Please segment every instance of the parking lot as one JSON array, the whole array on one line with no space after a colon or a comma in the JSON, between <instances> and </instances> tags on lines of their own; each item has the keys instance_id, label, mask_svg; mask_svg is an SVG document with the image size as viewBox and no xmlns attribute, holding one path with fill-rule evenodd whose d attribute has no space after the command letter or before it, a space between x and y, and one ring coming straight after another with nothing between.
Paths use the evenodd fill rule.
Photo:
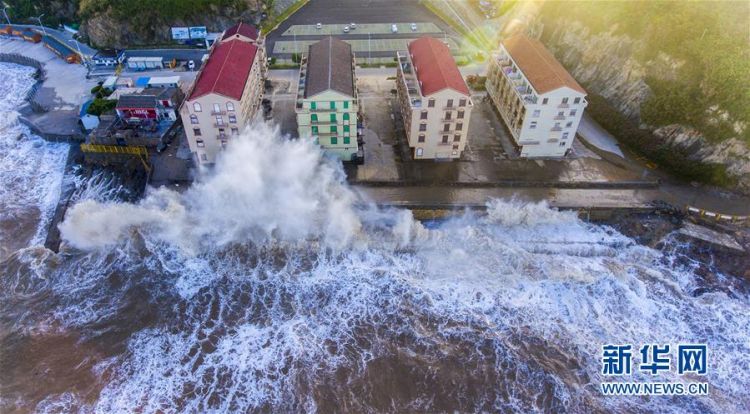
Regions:
<instances>
[{"instance_id":1,"label":"parking lot","mask_svg":"<svg viewBox=\"0 0 750 414\"><path fill-rule=\"evenodd\" d=\"M382 53L388 53L390 56L395 57L395 51L406 50L409 42L416 38L394 39L380 39L374 38L363 40L344 40L351 45L354 52L360 57L366 57L371 53L373 57L378 57ZM294 41L276 41L272 53L275 55L283 54L302 53L306 53L309 45L314 43L318 40ZM449 38L445 40L452 51L457 50L458 47L454 40Z\"/></svg>"},{"instance_id":2,"label":"parking lot","mask_svg":"<svg viewBox=\"0 0 750 414\"><path fill-rule=\"evenodd\" d=\"M396 33L431 34L442 34L443 32L438 26L431 22L415 24L415 29L412 29L411 23L396 23L392 24L386 23L365 23L352 26L348 23L336 24L321 24L320 28L315 25L296 25L292 26L283 33L282 36L326 35L335 35L344 34L345 27L349 27L349 34L354 35L359 34L364 35L394 34L392 25L396 25Z\"/></svg>"},{"instance_id":3,"label":"parking lot","mask_svg":"<svg viewBox=\"0 0 750 414\"><path fill-rule=\"evenodd\" d=\"M454 46L457 35L450 27L415 0L313 0L301 8L267 36L266 46L270 55L282 59L289 59L293 53L304 52L309 44L330 35L352 42L355 52L368 52L372 58L393 57L397 50L403 50L406 42L421 35L429 34L439 38L446 38ZM343 33L344 25L356 23L356 29ZM397 34L391 31L391 24L396 24L398 29ZM418 28L414 31L410 30L413 22ZM317 30L316 23L321 23L321 28Z\"/></svg>"}]
</instances>

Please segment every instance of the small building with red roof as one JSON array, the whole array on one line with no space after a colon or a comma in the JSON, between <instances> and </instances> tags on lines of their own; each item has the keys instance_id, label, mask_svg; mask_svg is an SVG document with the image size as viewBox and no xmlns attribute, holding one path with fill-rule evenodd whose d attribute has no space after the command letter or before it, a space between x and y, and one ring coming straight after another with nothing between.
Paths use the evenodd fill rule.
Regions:
<instances>
[{"instance_id":1,"label":"small building with red roof","mask_svg":"<svg viewBox=\"0 0 750 414\"><path fill-rule=\"evenodd\" d=\"M262 44L256 42L258 35L254 27L241 23L227 30L219 42L214 43L208 58L195 80L180 110L180 114L191 151L199 164L213 164L219 152L224 149L230 140L240 134L243 128L254 119L261 105L264 86L264 53Z\"/></svg>"},{"instance_id":2,"label":"small building with red roof","mask_svg":"<svg viewBox=\"0 0 750 414\"><path fill-rule=\"evenodd\" d=\"M397 90L405 129L409 145L412 149L412 156L416 159L459 159L467 143L470 116L473 105L469 89L455 62L448 47L443 41L430 37L422 37L409 43L407 52L397 52Z\"/></svg>"}]
</instances>

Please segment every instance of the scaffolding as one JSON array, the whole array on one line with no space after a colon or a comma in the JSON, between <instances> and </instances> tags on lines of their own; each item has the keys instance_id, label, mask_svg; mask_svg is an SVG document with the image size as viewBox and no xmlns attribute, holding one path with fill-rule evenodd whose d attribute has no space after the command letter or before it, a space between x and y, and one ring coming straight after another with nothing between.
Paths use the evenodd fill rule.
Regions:
<instances>
[{"instance_id":1,"label":"scaffolding","mask_svg":"<svg viewBox=\"0 0 750 414\"><path fill-rule=\"evenodd\" d=\"M111 145L89 144L81 144L80 146L81 150L85 153L116 154L127 155L133 155L138 157L147 172L151 172L151 168L148 163L148 152L145 146L123 146Z\"/></svg>"}]
</instances>

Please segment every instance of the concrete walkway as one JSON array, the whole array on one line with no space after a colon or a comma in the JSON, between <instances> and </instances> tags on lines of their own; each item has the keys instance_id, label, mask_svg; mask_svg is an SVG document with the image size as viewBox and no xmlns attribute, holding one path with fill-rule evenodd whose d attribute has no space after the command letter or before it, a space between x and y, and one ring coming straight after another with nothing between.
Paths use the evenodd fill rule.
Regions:
<instances>
[{"instance_id":1,"label":"concrete walkway","mask_svg":"<svg viewBox=\"0 0 750 414\"><path fill-rule=\"evenodd\" d=\"M614 154L624 158L625 157L615 137L613 136L599 125L588 113L584 112L583 116L579 125L578 132L579 135L590 144L600 149Z\"/></svg>"}]
</instances>

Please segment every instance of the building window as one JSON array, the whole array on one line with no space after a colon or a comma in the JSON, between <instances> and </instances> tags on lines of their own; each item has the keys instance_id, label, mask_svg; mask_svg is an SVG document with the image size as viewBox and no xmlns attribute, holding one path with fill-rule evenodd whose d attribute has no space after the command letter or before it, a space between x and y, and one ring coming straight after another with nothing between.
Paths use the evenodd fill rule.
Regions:
<instances>
[{"instance_id":1,"label":"building window","mask_svg":"<svg viewBox=\"0 0 750 414\"><path fill-rule=\"evenodd\" d=\"M223 125L223 117L221 115L217 115L218 116L215 116L217 126L218 125Z\"/></svg>"},{"instance_id":2,"label":"building window","mask_svg":"<svg viewBox=\"0 0 750 414\"><path fill-rule=\"evenodd\" d=\"M237 122L236 117L235 115L231 114L227 117L229 118L229 122L231 123L235 123Z\"/></svg>"},{"instance_id":3,"label":"building window","mask_svg":"<svg viewBox=\"0 0 750 414\"><path fill-rule=\"evenodd\" d=\"M348 124L343 126L343 131L346 132L350 132L350 124L349 126Z\"/></svg>"},{"instance_id":4,"label":"building window","mask_svg":"<svg viewBox=\"0 0 750 414\"><path fill-rule=\"evenodd\" d=\"M537 123L536 121L532 121L530 124L530 129L535 129L537 127Z\"/></svg>"},{"instance_id":5,"label":"building window","mask_svg":"<svg viewBox=\"0 0 750 414\"><path fill-rule=\"evenodd\" d=\"M538 118L540 116L541 112L541 110L535 110L534 109L532 117Z\"/></svg>"},{"instance_id":6,"label":"building window","mask_svg":"<svg viewBox=\"0 0 750 414\"><path fill-rule=\"evenodd\" d=\"M207 161L207 156L204 152L202 155L201 153L201 160L203 161Z\"/></svg>"},{"instance_id":7,"label":"building window","mask_svg":"<svg viewBox=\"0 0 750 414\"><path fill-rule=\"evenodd\" d=\"M442 142L443 144L447 144L449 140L449 135L443 135L442 138Z\"/></svg>"},{"instance_id":8,"label":"building window","mask_svg":"<svg viewBox=\"0 0 750 414\"><path fill-rule=\"evenodd\" d=\"M559 111L558 114L558 116L563 117L564 117L564 111Z\"/></svg>"},{"instance_id":9,"label":"building window","mask_svg":"<svg viewBox=\"0 0 750 414\"><path fill-rule=\"evenodd\" d=\"M330 128L330 132L334 134L338 133L337 132L337 127L336 125L332 125Z\"/></svg>"},{"instance_id":10,"label":"building window","mask_svg":"<svg viewBox=\"0 0 750 414\"><path fill-rule=\"evenodd\" d=\"M201 112L202 110L200 103L196 102L194 103L193 104L193 108L194 112Z\"/></svg>"},{"instance_id":11,"label":"building window","mask_svg":"<svg viewBox=\"0 0 750 414\"><path fill-rule=\"evenodd\" d=\"M313 135L317 135L319 134L318 127L319 126L313 126L311 127L312 133Z\"/></svg>"},{"instance_id":12,"label":"building window","mask_svg":"<svg viewBox=\"0 0 750 414\"><path fill-rule=\"evenodd\" d=\"M336 114L335 113L331 113L330 116L330 122L334 122L333 123L337 122Z\"/></svg>"},{"instance_id":13,"label":"building window","mask_svg":"<svg viewBox=\"0 0 750 414\"><path fill-rule=\"evenodd\" d=\"M562 104L567 104L569 100L569 98L567 97L563 98L562 99Z\"/></svg>"},{"instance_id":14,"label":"building window","mask_svg":"<svg viewBox=\"0 0 750 414\"><path fill-rule=\"evenodd\" d=\"M548 104L548 98L543 98L542 103L542 105L544 105Z\"/></svg>"},{"instance_id":15,"label":"building window","mask_svg":"<svg viewBox=\"0 0 750 414\"><path fill-rule=\"evenodd\" d=\"M569 137L569 133L568 132L564 132L562 135L562 139L564 140L568 138Z\"/></svg>"},{"instance_id":16,"label":"building window","mask_svg":"<svg viewBox=\"0 0 750 414\"><path fill-rule=\"evenodd\" d=\"M226 106L228 111L235 111L234 106L232 102L227 102Z\"/></svg>"},{"instance_id":17,"label":"building window","mask_svg":"<svg viewBox=\"0 0 750 414\"><path fill-rule=\"evenodd\" d=\"M450 124L444 124L444 131L449 131L450 129Z\"/></svg>"},{"instance_id":18,"label":"building window","mask_svg":"<svg viewBox=\"0 0 750 414\"><path fill-rule=\"evenodd\" d=\"M580 97L576 97L574 100L574 104L579 104L581 99Z\"/></svg>"},{"instance_id":19,"label":"building window","mask_svg":"<svg viewBox=\"0 0 750 414\"><path fill-rule=\"evenodd\" d=\"M464 98L460 99L459 104L460 107L465 107L466 105L466 101L467 103L466 99L462 99Z\"/></svg>"},{"instance_id":20,"label":"building window","mask_svg":"<svg viewBox=\"0 0 750 414\"><path fill-rule=\"evenodd\" d=\"M224 138L226 137L225 130L224 128L219 128L219 136L220 138Z\"/></svg>"},{"instance_id":21,"label":"building window","mask_svg":"<svg viewBox=\"0 0 750 414\"><path fill-rule=\"evenodd\" d=\"M556 122L554 126L555 129L560 129L561 127L560 128L560 123L558 122Z\"/></svg>"},{"instance_id":22,"label":"building window","mask_svg":"<svg viewBox=\"0 0 750 414\"><path fill-rule=\"evenodd\" d=\"M572 122L567 122L566 125L567 128L572 127Z\"/></svg>"},{"instance_id":23,"label":"building window","mask_svg":"<svg viewBox=\"0 0 750 414\"><path fill-rule=\"evenodd\" d=\"M240 134L239 133L238 128L231 128L231 131L232 135L236 136Z\"/></svg>"},{"instance_id":24,"label":"building window","mask_svg":"<svg viewBox=\"0 0 750 414\"><path fill-rule=\"evenodd\" d=\"M336 103L335 101L331 101L330 104L330 109L336 109Z\"/></svg>"},{"instance_id":25,"label":"building window","mask_svg":"<svg viewBox=\"0 0 750 414\"><path fill-rule=\"evenodd\" d=\"M459 134L455 134L454 137L454 142L459 142L461 139L461 135Z\"/></svg>"},{"instance_id":26,"label":"building window","mask_svg":"<svg viewBox=\"0 0 750 414\"><path fill-rule=\"evenodd\" d=\"M446 120L450 120L452 117L452 112L450 111L446 111L445 114L445 118Z\"/></svg>"},{"instance_id":27,"label":"building window","mask_svg":"<svg viewBox=\"0 0 750 414\"><path fill-rule=\"evenodd\" d=\"M423 123L419 125L419 131L426 131L427 127L427 124Z\"/></svg>"},{"instance_id":28,"label":"building window","mask_svg":"<svg viewBox=\"0 0 750 414\"><path fill-rule=\"evenodd\" d=\"M310 102L310 109L315 110L317 106L316 102L315 101L311 101L313 102Z\"/></svg>"},{"instance_id":29,"label":"building window","mask_svg":"<svg viewBox=\"0 0 750 414\"><path fill-rule=\"evenodd\" d=\"M465 115L464 111L458 111L457 116L458 119L463 119L464 117L464 113Z\"/></svg>"},{"instance_id":30,"label":"building window","mask_svg":"<svg viewBox=\"0 0 750 414\"><path fill-rule=\"evenodd\" d=\"M570 116L575 116L577 114L577 110L574 109L570 111Z\"/></svg>"},{"instance_id":31,"label":"building window","mask_svg":"<svg viewBox=\"0 0 750 414\"><path fill-rule=\"evenodd\" d=\"M190 118L191 124L199 124L199 121L197 116L195 115L190 115Z\"/></svg>"},{"instance_id":32,"label":"building window","mask_svg":"<svg viewBox=\"0 0 750 414\"><path fill-rule=\"evenodd\" d=\"M350 119L350 114L348 113L344 113L343 116L343 120L345 121L349 121Z\"/></svg>"},{"instance_id":33,"label":"building window","mask_svg":"<svg viewBox=\"0 0 750 414\"><path fill-rule=\"evenodd\" d=\"M423 153L423 148L417 148L416 151L416 156L418 157L422 157Z\"/></svg>"},{"instance_id":34,"label":"building window","mask_svg":"<svg viewBox=\"0 0 750 414\"><path fill-rule=\"evenodd\" d=\"M420 119L422 120L426 120L428 117L428 111L424 110L420 112Z\"/></svg>"},{"instance_id":35,"label":"building window","mask_svg":"<svg viewBox=\"0 0 750 414\"><path fill-rule=\"evenodd\" d=\"M213 106L213 110L215 113L219 113L221 112L221 108L220 104L216 103L214 103Z\"/></svg>"},{"instance_id":36,"label":"building window","mask_svg":"<svg viewBox=\"0 0 750 414\"><path fill-rule=\"evenodd\" d=\"M349 101L344 101L343 103L343 107L344 109L348 109L349 107Z\"/></svg>"},{"instance_id":37,"label":"building window","mask_svg":"<svg viewBox=\"0 0 750 414\"><path fill-rule=\"evenodd\" d=\"M453 107L453 99L448 99L447 104L446 106L450 108L451 107Z\"/></svg>"},{"instance_id":38,"label":"building window","mask_svg":"<svg viewBox=\"0 0 750 414\"><path fill-rule=\"evenodd\" d=\"M463 124L461 123L457 123L456 126L456 131L461 131L462 129Z\"/></svg>"},{"instance_id":39,"label":"building window","mask_svg":"<svg viewBox=\"0 0 750 414\"><path fill-rule=\"evenodd\" d=\"M204 148L205 146L204 141L199 139L200 140L196 140L196 144L198 148Z\"/></svg>"},{"instance_id":40,"label":"building window","mask_svg":"<svg viewBox=\"0 0 750 414\"><path fill-rule=\"evenodd\" d=\"M418 142L421 143L425 142L425 134L419 134L418 138Z\"/></svg>"},{"instance_id":41,"label":"building window","mask_svg":"<svg viewBox=\"0 0 750 414\"><path fill-rule=\"evenodd\" d=\"M566 144L566 142L561 142L560 141L559 146L565 146Z\"/></svg>"},{"instance_id":42,"label":"building window","mask_svg":"<svg viewBox=\"0 0 750 414\"><path fill-rule=\"evenodd\" d=\"M428 100L428 107L433 108L431 107L435 107L435 100L431 98L431 99Z\"/></svg>"},{"instance_id":43,"label":"building window","mask_svg":"<svg viewBox=\"0 0 750 414\"><path fill-rule=\"evenodd\" d=\"M337 137L334 136L330 138L330 144L333 145L337 145Z\"/></svg>"},{"instance_id":44,"label":"building window","mask_svg":"<svg viewBox=\"0 0 750 414\"><path fill-rule=\"evenodd\" d=\"M343 138L343 144L347 145L350 144L350 138L351 137L347 136Z\"/></svg>"},{"instance_id":45,"label":"building window","mask_svg":"<svg viewBox=\"0 0 750 414\"><path fill-rule=\"evenodd\" d=\"M311 122L316 123L318 122L318 115L316 114L311 114Z\"/></svg>"},{"instance_id":46,"label":"building window","mask_svg":"<svg viewBox=\"0 0 750 414\"><path fill-rule=\"evenodd\" d=\"M198 128L194 128L193 130L194 136L201 136L202 134L201 135L201 130Z\"/></svg>"}]
</instances>

